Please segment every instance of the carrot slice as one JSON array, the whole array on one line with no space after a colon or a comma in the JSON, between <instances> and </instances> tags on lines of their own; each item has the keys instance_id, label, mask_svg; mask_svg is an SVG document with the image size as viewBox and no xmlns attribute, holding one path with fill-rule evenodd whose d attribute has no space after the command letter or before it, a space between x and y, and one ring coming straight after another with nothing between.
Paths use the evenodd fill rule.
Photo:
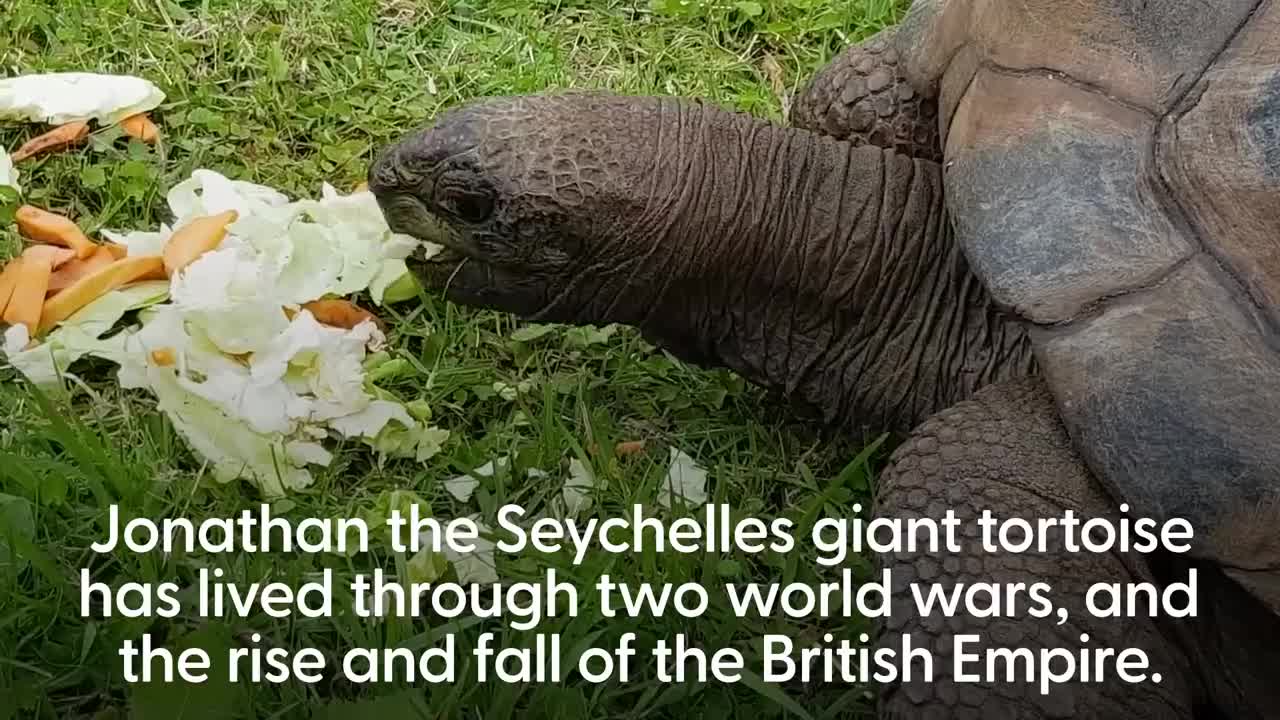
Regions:
<instances>
[{"instance_id":1,"label":"carrot slice","mask_svg":"<svg viewBox=\"0 0 1280 720\"><path fill-rule=\"evenodd\" d=\"M29 334L34 336L39 326L44 298L53 268L54 256L53 249L46 246L37 246L26 249L22 256L15 285L3 316L4 321L11 325L23 324L27 326Z\"/></svg>"},{"instance_id":2,"label":"carrot slice","mask_svg":"<svg viewBox=\"0 0 1280 720\"><path fill-rule=\"evenodd\" d=\"M51 294L58 292L70 286L80 279L95 272L117 260L107 247L100 247L86 259L74 259L56 270L51 276L47 292Z\"/></svg>"},{"instance_id":3,"label":"carrot slice","mask_svg":"<svg viewBox=\"0 0 1280 720\"><path fill-rule=\"evenodd\" d=\"M7 307L12 296L20 273L21 259L17 257L3 267L3 271L0 271L0 316L1 318Z\"/></svg>"},{"instance_id":4,"label":"carrot slice","mask_svg":"<svg viewBox=\"0 0 1280 720\"><path fill-rule=\"evenodd\" d=\"M11 156L12 161L16 163L41 154L60 150L83 141L89 133L89 124L85 121L74 121L60 126L28 141L18 148Z\"/></svg>"},{"instance_id":5,"label":"carrot slice","mask_svg":"<svg viewBox=\"0 0 1280 720\"><path fill-rule=\"evenodd\" d=\"M176 353L173 348L167 347L153 349L149 354L150 358L154 364L160 367L171 367L177 363Z\"/></svg>"},{"instance_id":6,"label":"carrot slice","mask_svg":"<svg viewBox=\"0 0 1280 720\"><path fill-rule=\"evenodd\" d=\"M614 448L615 455L619 457L631 456L642 452L645 448L646 444L644 440L636 440L634 441L625 441L617 443Z\"/></svg>"},{"instance_id":7,"label":"carrot slice","mask_svg":"<svg viewBox=\"0 0 1280 720\"><path fill-rule=\"evenodd\" d=\"M170 276L189 265L205 253L215 249L225 237L228 226L237 220L240 214L234 210L228 210L216 215L198 217L175 231L166 243L163 253L164 269Z\"/></svg>"},{"instance_id":8,"label":"carrot slice","mask_svg":"<svg viewBox=\"0 0 1280 720\"><path fill-rule=\"evenodd\" d=\"M379 329L385 329L383 322L374 314L346 300L340 299L326 299L306 303L302 307L310 312L320 324L351 330L366 320L372 320Z\"/></svg>"},{"instance_id":9,"label":"carrot slice","mask_svg":"<svg viewBox=\"0 0 1280 720\"><path fill-rule=\"evenodd\" d=\"M93 273L81 278L69 287L44 301L39 323L40 330L49 329L99 297L117 288L163 270L163 259L159 256L135 256L117 260Z\"/></svg>"},{"instance_id":10,"label":"carrot slice","mask_svg":"<svg viewBox=\"0 0 1280 720\"><path fill-rule=\"evenodd\" d=\"M108 242L101 245L110 252L113 258L118 260L127 257L128 253L127 246L113 242Z\"/></svg>"},{"instance_id":11,"label":"carrot slice","mask_svg":"<svg viewBox=\"0 0 1280 720\"><path fill-rule=\"evenodd\" d=\"M124 118L120 123L121 129L127 136L138 139L149 144L154 144L159 136L159 129L146 113L141 113Z\"/></svg>"},{"instance_id":12,"label":"carrot slice","mask_svg":"<svg viewBox=\"0 0 1280 720\"><path fill-rule=\"evenodd\" d=\"M27 247L23 252L23 257L30 257L37 258L42 262L48 262L52 270L56 270L76 259L76 255L71 249L47 245L33 245Z\"/></svg>"},{"instance_id":13,"label":"carrot slice","mask_svg":"<svg viewBox=\"0 0 1280 720\"><path fill-rule=\"evenodd\" d=\"M15 220L19 230L26 237L36 242L62 246L73 249L81 259L87 258L95 252L98 246L87 237L75 222L65 216L28 205L24 205L15 212Z\"/></svg>"}]
</instances>

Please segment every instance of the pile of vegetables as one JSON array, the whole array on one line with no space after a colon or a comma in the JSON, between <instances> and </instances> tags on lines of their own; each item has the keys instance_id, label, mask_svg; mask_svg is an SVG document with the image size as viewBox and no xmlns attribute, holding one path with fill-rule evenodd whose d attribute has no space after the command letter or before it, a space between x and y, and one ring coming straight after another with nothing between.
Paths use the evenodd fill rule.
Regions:
<instances>
[{"instance_id":1,"label":"pile of vegetables","mask_svg":"<svg viewBox=\"0 0 1280 720\"><path fill-rule=\"evenodd\" d=\"M203 168L168 192L167 202L174 221L155 230L103 231L103 240L93 241L70 218L24 204L15 218L25 249L0 272L0 315L7 326L2 350L8 362L34 384L60 387L78 359L95 356L116 364L119 385L148 391L192 448L209 463L219 481L248 480L273 497L312 483L310 467L329 465L334 441L362 442L380 454L426 460L438 452L449 432L429 424L429 410L416 403L405 403L367 380L367 365L387 340L377 315L347 300L366 291L379 305L417 295L417 287L403 260L411 253L439 251L415 239L390 232L373 195L364 189L345 195L325 184L319 199L292 200L273 188L237 181ZM0 80L0 119L19 117L60 124L57 143L83 137L76 123L133 123L138 138L154 140L160 132L145 114L164 98L148 83L127 77L116 94L100 92L116 76L96 76L99 82L85 84L84 73ZM20 191L14 163L58 144L46 141L10 158L0 148L0 184ZM47 93L49 87L75 88L65 96Z\"/></svg>"}]
</instances>

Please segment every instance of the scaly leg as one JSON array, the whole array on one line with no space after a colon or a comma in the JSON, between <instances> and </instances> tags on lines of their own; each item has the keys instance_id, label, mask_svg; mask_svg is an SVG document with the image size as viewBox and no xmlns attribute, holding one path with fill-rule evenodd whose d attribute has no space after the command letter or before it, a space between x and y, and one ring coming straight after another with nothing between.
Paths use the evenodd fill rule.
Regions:
<instances>
[{"instance_id":1,"label":"scaly leg","mask_svg":"<svg viewBox=\"0 0 1280 720\"><path fill-rule=\"evenodd\" d=\"M889 28L846 50L817 73L797 99L792 111L791 122L794 126L824 134L859 145L867 144L894 150L913 157L939 161L942 155L937 118L937 104L933 98L924 96L904 79L899 68L899 56L891 41L895 29Z\"/></svg>"},{"instance_id":2,"label":"scaly leg","mask_svg":"<svg viewBox=\"0 0 1280 720\"><path fill-rule=\"evenodd\" d=\"M893 611L882 627L880 641L886 647L901 647L902 634L910 634L914 646L928 647L935 657L934 682L892 683L883 688L880 713L885 719L956 718L1095 718L1105 720L1121 718L1174 719L1192 717L1192 696L1198 695L1181 642L1171 634L1171 619L1163 625L1146 616L1108 620L1093 618L1084 607L1085 590L1095 582L1126 583L1152 580L1144 558L1135 555L1066 553L1061 532L1052 536L1047 553L985 554L976 521L986 509L999 518L1017 517L1032 522L1073 510L1082 523L1097 515L1118 519L1118 513L1072 449L1043 381L1033 378L996 384L925 421L897 451L882 478L876 505L880 517L941 519L952 508L965 527L961 554L901 553L879 557L880 566L893 569ZM980 641L962 649L980 653L989 647L1074 650L1078 658L1079 648L1141 648L1150 657L1149 673L1161 673L1161 683L1127 684L1110 676L1104 683L1062 683L1043 696L1036 682L956 683L953 671L954 639L961 634L979 635ZM1030 617L1021 605L1018 617L979 618L960 613L950 619L938 613L919 616L908 585L937 583L948 589L962 583L1049 583L1055 606L1068 609L1069 620ZM968 672L984 672L985 663L967 665Z\"/></svg>"}]
</instances>

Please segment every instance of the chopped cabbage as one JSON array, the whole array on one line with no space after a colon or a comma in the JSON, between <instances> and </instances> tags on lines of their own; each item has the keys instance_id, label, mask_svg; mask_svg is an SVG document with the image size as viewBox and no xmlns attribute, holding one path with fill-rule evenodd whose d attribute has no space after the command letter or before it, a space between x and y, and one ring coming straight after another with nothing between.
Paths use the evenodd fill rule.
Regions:
<instances>
[{"instance_id":1,"label":"chopped cabbage","mask_svg":"<svg viewBox=\"0 0 1280 720\"><path fill-rule=\"evenodd\" d=\"M365 366L370 353L378 351L387 339L369 320L351 329L324 326L302 305L319 298L368 290L375 279L393 286L400 277L385 278L387 267L399 271L417 241L391 232L370 192L342 196L326 184L321 199L293 201L269 187L229 179L210 170L199 170L167 194L175 222L158 230L106 234L133 254L158 254L174 231L195 217L235 209L239 216L218 248L201 256L166 282L140 284L112 292L81 310L32 347L26 347L27 338L6 337L5 355L32 382L53 385L72 362L89 354L118 363L121 386L148 390L191 447L210 464L217 479L254 481L269 497L310 486L312 466L327 467L333 457L324 440L346 438L363 443L382 455L413 458L422 463L440 452L450 433L412 415L408 407L375 386ZM129 310L141 308L140 324L102 340L102 336Z\"/></svg>"},{"instance_id":2,"label":"chopped cabbage","mask_svg":"<svg viewBox=\"0 0 1280 720\"><path fill-rule=\"evenodd\" d=\"M44 386L58 383L60 378L76 360L89 355L107 358L118 362L123 352L123 335L100 339L127 312L164 301L167 291L167 284L162 282L146 282L113 291L95 300L62 322L38 344L28 346L29 338L24 325L12 326L5 334L4 352L8 362L34 384Z\"/></svg>"},{"instance_id":3,"label":"chopped cabbage","mask_svg":"<svg viewBox=\"0 0 1280 720\"><path fill-rule=\"evenodd\" d=\"M19 183L19 173L14 166L10 156L3 147L0 147L0 186L12 188L16 192L20 194L21 190Z\"/></svg>"},{"instance_id":4,"label":"chopped cabbage","mask_svg":"<svg viewBox=\"0 0 1280 720\"><path fill-rule=\"evenodd\" d=\"M83 72L61 72L27 75L0 79L0 120L21 120L59 125L79 121L95 120L104 125L112 125L130 116L155 109L164 101L166 95L151 82L133 76L111 75Z\"/></svg>"},{"instance_id":5,"label":"chopped cabbage","mask_svg":"<svg viewBox=\"0 0 1280 720\"><path fill-rule=\"evenodd\" d=\"M657 499L659 505L667 510L671 508L675 498L679 497L688 508L701 507L708 499L706 488L707 472L691 457L673 446L670 450L669 467Z\"/></svg>"}]
</instances>

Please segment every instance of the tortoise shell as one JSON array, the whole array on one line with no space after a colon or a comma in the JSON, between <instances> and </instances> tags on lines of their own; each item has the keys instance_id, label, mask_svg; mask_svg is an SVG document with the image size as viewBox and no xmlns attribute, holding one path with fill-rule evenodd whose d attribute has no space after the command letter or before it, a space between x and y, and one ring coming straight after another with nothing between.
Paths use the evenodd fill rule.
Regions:
<instances>
[{"instance_id":1,"label":"tortoise shell","mask_svg":"<svg viewBox=\"0 0 1280 720\"><path fill-rule=\"evenodd\" d=\"M1250 0L1018 0L917 0L895 38L906 76L920 89L937 93L945 152L945 186L957 239L997 302L1031 323L1036 352L1072 440L1097 477L1132 515L1187 518L1196 528L1193 555L1219 564L1275 610L1280 610L1280 4Z\"/></svg>"}]
</instances>

